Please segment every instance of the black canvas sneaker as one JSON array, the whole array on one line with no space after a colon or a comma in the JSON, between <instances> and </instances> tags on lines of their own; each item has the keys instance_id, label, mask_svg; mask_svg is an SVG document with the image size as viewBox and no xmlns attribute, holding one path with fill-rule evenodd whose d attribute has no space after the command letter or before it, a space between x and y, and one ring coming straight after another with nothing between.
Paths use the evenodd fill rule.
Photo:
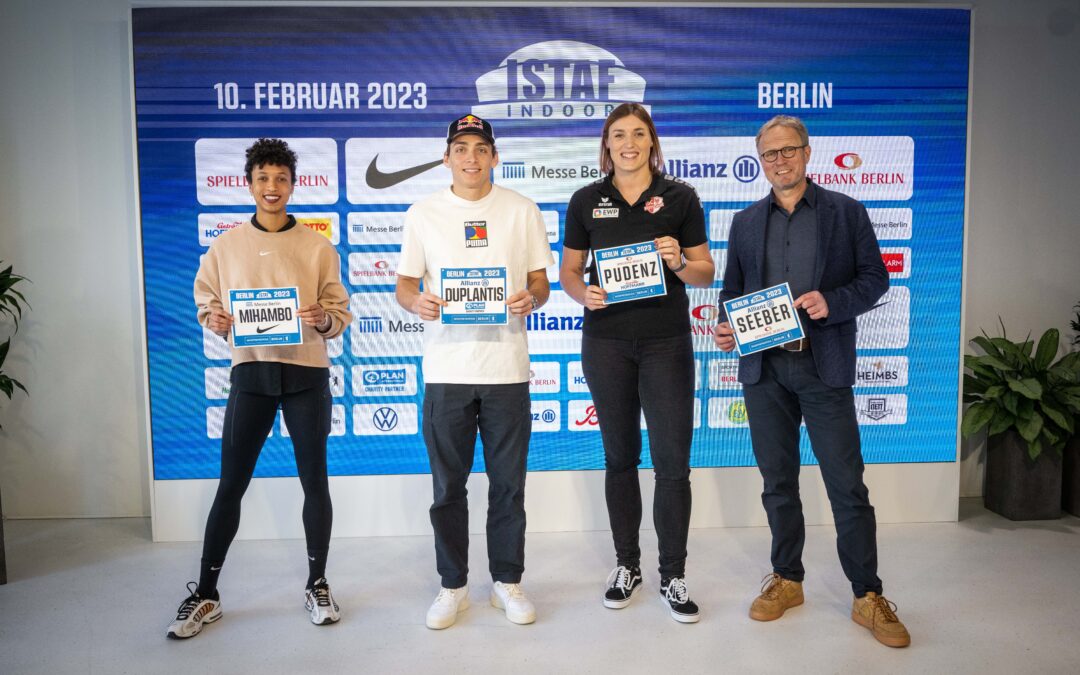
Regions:
<instances>
[{"instance_id":1,"label":"black canvas sneaker","mask_svg":"<svg viewBox=\"0 0 1080 675\"><path fill-rule=\"evenodd\" d=\"M604 606L608 608L619 609L626 607L630 602L634 593L642 587L643 582L639 567L617 566L609 575L604 600Z\"/></svg>"},{"instance_id":2,"label":"black canvas sneaker","mask_svg":"<svg viewBox=\"0 0 1080 675\"><path fill-rule=\"evenodd\" d=\"M697 605L689 599L686 583L683 577L673 577L661 582L660 594L662 599L668 606L672 617L680 623L696 623L699 619L699 610Z\"/></svg>"}]
</instances>

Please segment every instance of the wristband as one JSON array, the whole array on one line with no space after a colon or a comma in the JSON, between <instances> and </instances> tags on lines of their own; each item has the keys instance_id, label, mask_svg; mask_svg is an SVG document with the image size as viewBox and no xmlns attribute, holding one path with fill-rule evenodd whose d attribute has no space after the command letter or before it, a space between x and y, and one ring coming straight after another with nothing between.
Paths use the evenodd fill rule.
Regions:
<instances>
[{"instance_id":1,"label":"wristband","mask_svg":"<svg viewBox=\"0 0 1080 675\"><path fill-rule=\"evenodd\" d=\"M678 267L671 270L674 274L682 271L687 267L687 261L685 257L681 257L682 262Z\"/></svg>"}]
</instances>

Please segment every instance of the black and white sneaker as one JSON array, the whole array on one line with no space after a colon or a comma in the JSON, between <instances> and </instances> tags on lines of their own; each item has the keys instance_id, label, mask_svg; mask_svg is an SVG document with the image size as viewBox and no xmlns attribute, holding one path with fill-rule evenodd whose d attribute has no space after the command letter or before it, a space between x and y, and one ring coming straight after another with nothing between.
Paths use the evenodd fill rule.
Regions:
<instances>
[{"instance_id":1,"label":"black and white sneaker","mask_svg":"<svg viewBox=\"0 0 1080 675\"><path fill-rule=\"evenodd\" d=\"M612 570L607 580L607 588L604 599L604 606L608 608L619 609L626 607L630 602L634 593L642 587L643 581L639 567L627 567L621 565Z\"/></svg>"},{"instance_id":2,"label":"black and white sneaker","mask_svg":"<svg viewBox=\"0 0 1080 675\"><path fill-rule=\"evenodd\" d=\"M305 607L310 613L310 620L317 625L324 625L337 622L340 618L339 607L334 600L327 582L325 578L320 578L315 583L313 587L305 591Z\"/></svg>"},{"instance_id":3,"label":"black and white sneaker","mask_svg":"<svg viewBox=\"0 0 1080 675\"><path fill-rule=\"evenodd\" d=\"M697 605L689 599L686 583L683 577L672 577L666 581L662 579L660 591L661 599L668 605L672 618L681 623L695 623L699 621L699 610Z\"/></svg>"},{"instance_id":4,"label":"black and white sneaker","mask_svg":"<svg viewBox=\"0 0 1080 675\"><path fill-rule=\"evenodd\" d=\"M196 636L201 630L203 625L216 622L222 615L219 593L215 590L213 598L203 598L198 594L196 582L192 581L187 584L189 595L179 606L175 620L170 624L167 630L167 638L174 639L186 639Z\"/></svg>"}]
</instances>

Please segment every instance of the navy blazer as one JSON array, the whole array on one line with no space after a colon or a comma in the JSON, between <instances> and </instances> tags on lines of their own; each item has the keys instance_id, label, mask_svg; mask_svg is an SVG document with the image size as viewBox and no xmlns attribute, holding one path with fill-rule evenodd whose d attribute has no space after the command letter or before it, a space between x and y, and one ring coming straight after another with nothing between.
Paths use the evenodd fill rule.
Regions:
<instances>
[{"instance_id":1,"label":"navy blazer","mask_svg":"<svg viewBox=\"0 0 1080 675\"><path fill-rule=\"evenodd\" d=\"M872 308L889 287L889 279L875 234L864 206L853 198L816 186L817 244L813 288L821 292L828 305L829 315L823 320L809 320L803 311L800 315L819 375L823 382L832 387L852 386L855 382L856 360L856 317ZM729 235L727 260L720 297L720 321L726 321L723 302L763 288L765 234L770 212L770 195L735 214ZM762 351L740 359L738 379L742 384L754 384L760 379Z\"/></svg>"}]
</instances>

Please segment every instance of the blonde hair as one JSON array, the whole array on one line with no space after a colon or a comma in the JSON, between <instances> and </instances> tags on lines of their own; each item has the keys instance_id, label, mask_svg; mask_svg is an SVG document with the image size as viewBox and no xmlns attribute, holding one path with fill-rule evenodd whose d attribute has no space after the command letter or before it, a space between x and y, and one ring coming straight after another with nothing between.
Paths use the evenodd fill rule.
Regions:
<instances>
[{"instance_id":1,"label":"blonde hair","mask_svg":"<svg viewBox=\"0 0 1080 675\"><path fill-rule=\"evenodd\" d=\"M755 147L759 147L761 137L768 131L773 128L779 126L790 128L797 132L800 138L800 141L804 146L809 145L809 139L808 132L803 122L798 117L787 115L776 115L764 124L759 130L755 139Z\"/></svg>"}]
</instances>

